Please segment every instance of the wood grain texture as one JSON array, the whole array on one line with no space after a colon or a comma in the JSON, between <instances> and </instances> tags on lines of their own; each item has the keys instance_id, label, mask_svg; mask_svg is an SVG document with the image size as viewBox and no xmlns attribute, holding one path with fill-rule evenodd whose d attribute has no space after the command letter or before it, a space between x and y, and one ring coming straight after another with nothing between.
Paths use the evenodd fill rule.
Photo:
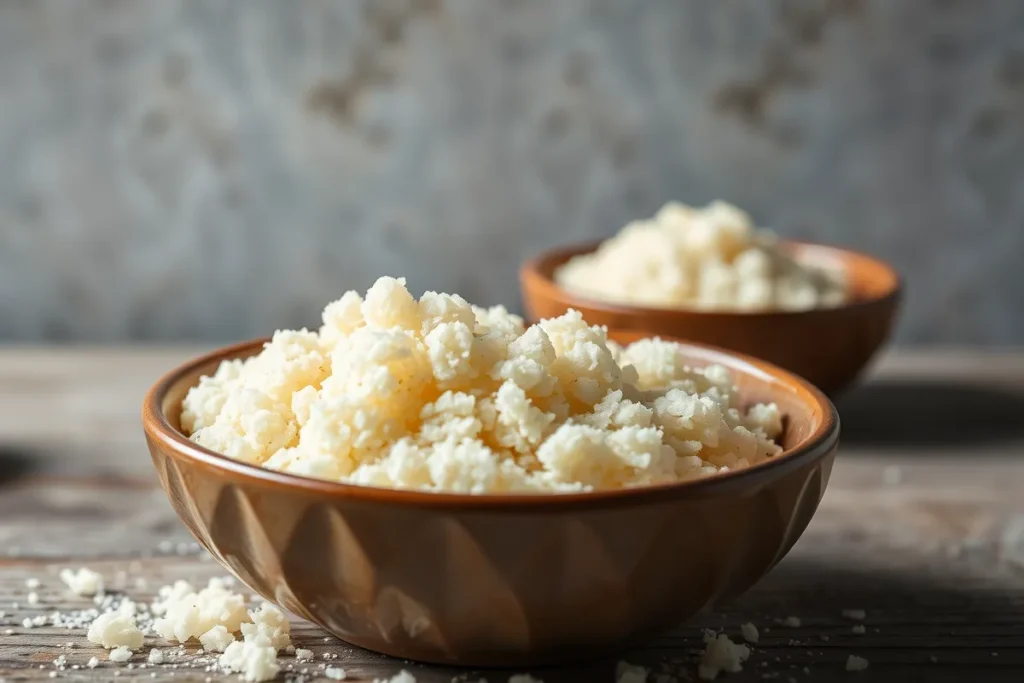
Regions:
<instances>
[{"instance_id":1,"label":"wood grain texture","mask_svg":"<svg viewBox=\"0 0 1024 683\"><path fill-rule=\"evenodd\" d=\"M608 660L562 669L530 672L549 683L614 681L614 663L622 658L683 680L694 678L703 628L724 629L737 641L742 622L756 623L762 636L744 670L723 680L872 681L1019 681L1024 671L1024 496L1024 425L1018 417L1024 404L1024 354L1010 351L980 356L963 350L924 354L903 353L883 358L871 382L840 400L846 441L818 514L791 554L753 591L627 653L611 653ZM0 680L50 680L54 659L64 653L70 668L98 655L103 662L96 670L67 668L56 677L84 681L195 681L236 679L181 664L196 659L195 648L172 664L142 668L144 653L135 655L133 669L112 664L76 630L21 626L26 616L87 608L89 601L69 595L56 576L62 566L91 566L134 599L150 599L159 586L179 578L201 581L224 572L196 547L157 488L141 438L137 409L144 391L163 371L199 350L0 350L0 612ZM295 644L318 652L316 665L299 665L285 656L281 662L322 679L323 653L331 652L353 680L370 680L409 669L419 681L449 683L456 675L504 682L512 672L472 672L403 663L350 647L299 620L293 621ZM851 653L871 661L867 673L846 673L843 664ZM855 633L844 609L865 609L864 634ZM39 578L39 605L28 605L25 580ZM801 619L796 629L777 622L792 615ZM146 647L170 645L148 638Z\"/></svg>"}]
</instances>

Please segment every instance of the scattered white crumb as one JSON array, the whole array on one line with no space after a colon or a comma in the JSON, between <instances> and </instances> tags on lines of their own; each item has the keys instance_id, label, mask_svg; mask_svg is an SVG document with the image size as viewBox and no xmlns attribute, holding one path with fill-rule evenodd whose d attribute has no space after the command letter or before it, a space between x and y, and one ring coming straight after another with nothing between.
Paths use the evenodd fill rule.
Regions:
<instances>
[{"instance_id":1,"label":"scattered white crumb","mask_svg":"<svg viewBox=\"0 0 1024 683\"><path fill-rule=\"evenodd\" d=\"M757 627L752 623L748 622L741 625L741 632L744 639L749 643L756 644L759 640L759 633Z\"/></svg>"},{"instance_id":2,"label":"scattered white crumb","mask_svg":"<svg viewBox=\"0 0 1024 683\"><path fill-rule=\"evenodd\" d=\"M31 578L26 579L25 584L27 588L31 590L39 587L40 583L39 579L33 577L29 577Z\"/></svg>"},{"instance_id":3,"label":"scattered white crumb","mask_svg":"<svg viewBox=\"0 0 1024 683\"><path fill-rule=\"evenodd\" d=\"M61 580L77 595L85 597L94 596L103 592L104 584L102 576L98 573L90 569L82 567L76 571L66 568L61 570L59 575Z\"/></svg>"},{"instance_id":4,"label":"scattered white crumb","mask_svg":"<svg viewBox=\"0 0 1024 683\"><path fill-rule=\"evenodd\" d=\"M848 609L842 611L842 616L845 618L858 621L866 619L866 611L862 609Z\"/></svg>"},{"instance_id":5,"label":"scattered white crumb","mask_svg":"<svg viewBox=\"0 0 1024 683\"><path fill-rule=\"evenodd\" d=\"M312 650L301 648L296 648L294 653L296 658L300 661L309 661L313 659L315 655Z\"/></svg>"},{"instance_id":6,"label":"scattered white crumb","mask_svg":"<svg viewBox=\"0 0 1024 683\"><path fill-rule=\"evenodd\" d=\"M327 667L324 672L325 677L329 679L338 681L346 679L346 673L344 669L336 667Z\"/></svg>"},{"instance_id":7,"label":"scattered white crumb","mask_svg":"<svg viewBox=\"0 0 1024 683\"><path fill-rule=\"evenodd\" d=\"M66 667L66 657L63 655L59 655L53 662L54 666L60 669Z\"/></svg>"},{"instance_id":8,"label":"scattered white crumb","mask_svg":"<svg viewBox=\"0 0 1024 683\"><path fill-rule=\"evenodd\" d=\"M12 635L14 634L14 630L9 628L4 630L5 635Z\"/></svg>"},{"instance_id":9,"label":"scattered white crumb","mask_svg":"<svg viewBox=\"0 0 1024 683\"><path fill-rule=\"evenodd\" d=\"M87 637L89 641L107 648L123 647L133 650L142 646L144 637L142 631L137 628L135 616L118 611L110 611L98 616L89 627Z\"/></svg>"},{"instance_id":10,"label":"scattered white crumb","mask_svg":"<svg viewBox=\"0 0 1024 683\"><path fill-rule=\"evenodd\" d=\"M630 664L624 661L620 661L617 665L616 672L616 683L644 683L647 679L649 672L647 668L637 665Z\"/></svg>"},{"instance_id":11,"label":"scattered white crumb","mask_svg":"<svg viewBox=\"0 0 1024 683\"><path fill-rule=\"evenodd\" d=\"M869 665L869 661L867 659L854 655L850 655L847 660L845 667L847 671L855 672L859 671L863 671L867 669Z\"/></svg>"},{"instance_id":12,"label":"scattered white crumb","mask_svg":"<svg viewBox=\"0 0 1024 683\"><path fill-rule=\"evenodd\" d=\"M128 648L124 646L119 646L110 651L108 658L109 660L114 662L121 663L127 662L132 656L132 651Z\"/></svg>"},{"instance_id":13,"label":"scattered white crumb","mask_svg":"<svg viewBox=\"0 0 1024 683\"><path fill-rule=\"evenodd\" d=\"M163 653L160 649L154 648L150 650L147 660L148 663L153 664L162 664L165 658Z\"/></svg>"},{"instance_id":14,"label":"scattered white crumb","mask_svg":"<svg viewBox=\"0 0 1024 683\"><path fill-rule=\"evenodd\" d=\"M277 661L277 649L271 643L267 636L260 634L250 637L246 637L244 641L234 641L225 650L218 660L219 665L224 671L238 673L246 681L253 683L270 680L274 678L280 670L280 666Z\"/></svg>"},{"instance_id":15,"label":"scattered white crumb","mask_svg":"<svg viewBox=\"0 0 1024 683\"><path fill-rule=\"evenodd\" d=\"M720 672L736 673L742 670L742 663L750 656L750 650L747 646L733 643L726 634L722 633L711 639L706 639L707 644L703 653L698 670L698 677L703 680L714 680Z\"/></svg>"},{"instance_id":16,"label":"scattered white crumb","mask_svg":"<svg viewBox=\"0 0 1024 683\"><path fill-rule=\"evenodd\" d=\"M854 634L861 635L865 634L866 630L864 625L859 624L852 627L852 631Z\"/></svg>"},{"instance_id":17,"label":"scattered white crumb","mask_svg":"<svg viewBox=\"0 0 1024 683\"><path fill-rule=\"evenodd\" d=\"M39 595L35 592L30 592L27 596L27 601L29 605L37 605L39 602Z\"/></svg>"},{"instance_id":18,"label":"scattered white crumb","mask_svg":"<svg viewBox=\"0 0 1024 683\"><path fill-rule=\"evenodd\" d=\"M790 628L799 628L802 622L800 618L794 616L790 616L779 622L783 625Z\"/></svg>"},{"instance_id":19,"label":"scattered white crumb","mask_svg":"<svg viewBox=\"0 0 1024 683\"><path fill-rule=\"evenodd\" d=\"M205 650L213 652L224 652L231 643L236 641L233 635L222 625L216 625L198 637L200 642Z\"/></svg>"},{"instance_id":20,"label":"scattered white crumb","mask_svg":"<svg viewBox=\"0 0 1024 683\"><path fill-rule=\"evenodd\" d=\"M250 610L248 614L253 623L241 623L240 628L244 638L249 639L259 635L265 636L273 647L278 651L290 645L290 624L283 612L269 602L264 602L258 610Z\"/></svg>"},{"instance_id":21,"label":"scattered white crumb","mask_svg":"<svg viewBox=\"0 0 1024 683\"><path fill-rule=\"evenodd\" d=\"M883 483L887 485L894 486L900 484L903 478L903 473L900 467L893 465L891 465L884 468L882 476Z\"/></svg>"},{"instance_id":22,"label":"scattered white crumb","mask_svg":"<svg viewBox=\"0 0 1024 683\"><path fill-rule=\"evenodd\" d=\"M222 625L229 633L238 631L242 622L248 619L243 596L228 589L229 582L222 578L211 578L206 587L196 592L188 582L178 581L172 585L162 587L159 592L159 599L152 604L152 611L160 617L154 622L153 630L164 639L185 642L192 638L199 638L217 625Z\"/></svg>"}]
</instances>

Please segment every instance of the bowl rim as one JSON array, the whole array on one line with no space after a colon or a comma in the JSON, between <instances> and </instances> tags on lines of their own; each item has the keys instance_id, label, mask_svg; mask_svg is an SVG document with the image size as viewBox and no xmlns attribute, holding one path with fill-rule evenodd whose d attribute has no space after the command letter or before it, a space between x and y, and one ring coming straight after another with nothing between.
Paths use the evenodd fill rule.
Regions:
<instances>
[{"instance_id":1,"label":"bowl rim","mask_svg":"<svg viewBox=\"0 0 1024 683\"><path fill-rule=\"evenodd\" d=\"M376 487L319 479L266 468L238 460L199 445L171 425L162 408L166 395L188 377L207 364L211 372L220 361L253 355L263 348L270 338L254 339L218 348L183 363L163 375L146 393L142 407L143 430L149 440L194 463L260 484L331 497L427 508L470 509L488 511L539 511L571 508L575 509L676 501L686 498L708 497L773 481L831 453L839 443L840 421L835 405L807 380L763 360L715 347L661 335L660 338L682 344L690 358L708 363L723 363L732 370L762 376L787 387L823 418L816 429L797 444L768 460L745 468L680 482L586 492L556 493L471 494ZM622 334L635 335L636 339L659 336L624 330Z\"/></svg>"},{"instance_id":2,"label":"bowl rim","mask_svg":"<svg viewBox=\"0 0 1024 683\"><path fill-rule=\"evenodd\" d=\"M712 320L719 319L778 320L817 314L831 314L874 307L880 304L899 301L904 290L903 276L889 263L866 253L843 247L811 241L782 239L778 243L785 248L817 250L830 253L835 258L845 261L852 257L870 264L885 273L890 282L883 293L871 296L863 296L834 306L813 308L804 310L711 310L681 307L643 305L606 301L570 290L557 283L553 276L554 268L565 263L569 258L595 251L607 239L599 239L556 246L540 252L523 262L519 270L521 283L542 287L547 297L570 307L600 311L621 316L653 316L676 315Z\"/></svg>"}]
</instances>

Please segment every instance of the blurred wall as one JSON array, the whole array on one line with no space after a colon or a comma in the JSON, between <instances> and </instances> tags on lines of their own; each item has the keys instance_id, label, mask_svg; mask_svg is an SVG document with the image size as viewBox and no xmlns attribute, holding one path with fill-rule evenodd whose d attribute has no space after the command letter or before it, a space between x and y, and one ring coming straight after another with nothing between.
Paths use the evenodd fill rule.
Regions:
<instances>
[{"instance_id":1,"label":"blurred wall","mask_svg":"<svg viewBox=\"0 0 1024 683\"><path fill-rule=\"evenodd\" d=\"M1017 0L714 0L648 0L124 1L2 0L0 9L0 341L220 340L260 335L276 327L315 324L322 305L348 288L365 288L380 274L407 275L411 289L457 291L478 303L520 305L515 271L521 258L556 243L609 235L632 217L647 216L672 197L695 203L726 197L785 234L851 245L893 260L906 274L910 292L898 338L905 343L1024 343L1024 3Z\"/></svg>"}]
</instances>

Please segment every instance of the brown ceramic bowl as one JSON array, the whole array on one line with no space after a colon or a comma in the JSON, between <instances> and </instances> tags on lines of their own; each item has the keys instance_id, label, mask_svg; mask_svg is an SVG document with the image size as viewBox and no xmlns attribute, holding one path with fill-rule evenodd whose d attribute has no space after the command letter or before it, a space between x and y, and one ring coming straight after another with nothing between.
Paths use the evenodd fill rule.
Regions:
<instances>
[{"instance_id":1,"label":"brown ceramic bowl","mask_svg":"<svg viewBox=\"0 0 1024 683\"><path fill-rule=\"evenodd\" d=\"M143 408L144 431L158 476L179 516L198 540L223 565L255 592L355 645L405 659L466 666L542 665L600 656L683 621L706 606L746 591L785 555L811 520L828 481L839 436L839 422L831 402L807 382L764 362L698 346L686 346L694 366L720 362L734 372L743 402L775 401L786 415L782 455L756 466L687 483L594 493L477 496L379 489L322 481L259 468L223 456L194 444L179 431L180 404L187 390L224 360L258 353L262 340L223 349L183 365L162 378L146 396ZM617 332L615 339L628 343L641 335Z\"/></svg>"},{"instance_id":2,"label":"brown ceramic bowl","mask_svg":"<svg viewBox=\"0 0 1024 683\"><path fill-rule=\"evenodd\" d=\"M764 359L804 377L830 395L835 395L852 383L888 337L894 322L901 294L900 277L889 265L870 257L853 251L807 243L787 242L788 250L810 260L836 264L846 271L852 291L851 301L841 306L794 312L722 312L648 307L611 303L588 298L562 288L552 279L556 268L574 256L593 251L599 243L559 248L541 254L523 264L519 272L526 314L533 320L559 316L571 307L580 311L587 322L606 326L610 329L635 330L712 345Z\"/></svg>"}]
</instances>

